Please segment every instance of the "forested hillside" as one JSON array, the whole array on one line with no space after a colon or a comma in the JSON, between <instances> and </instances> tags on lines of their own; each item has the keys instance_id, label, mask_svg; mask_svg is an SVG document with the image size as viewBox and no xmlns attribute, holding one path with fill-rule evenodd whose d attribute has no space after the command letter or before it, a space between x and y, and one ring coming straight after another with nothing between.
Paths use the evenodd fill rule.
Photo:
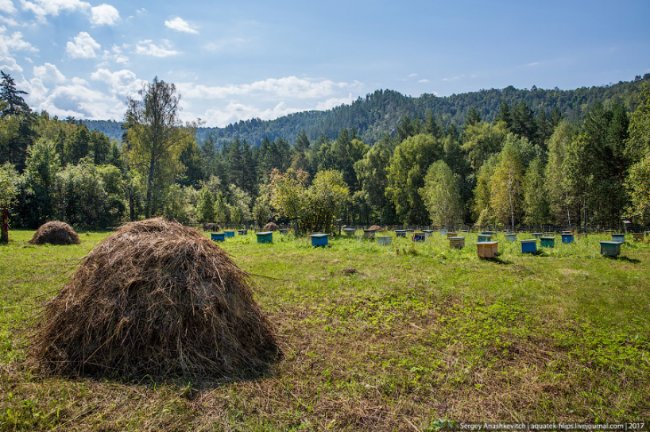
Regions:
<instances>
[{"instance_id":1,"label":"forested hillside","mask_svg":"<svg viewBox=\"0 0 650 432\"><path fill-rule=\"evenodd\" d=\"M327 111L311 111L297 113L269 121L254 119L238 122L223 128L197 128L197 139L203 141L211 134L218 144L237 138L258 147L266 137L272 141L278 138L293 142L302 130L311 141L324 136L331 139L335 138L341 129L354 130L363 141L372 144L385 134L394 134L401 119L406 116L424 121L430 114L443 126L462 126L470 109L474 108L482 120L491 121L498 115L500 106L504 103L514 107L524 104L538 114L550 116L555 111L571 121L581 119L585 112L596 103L620 102L629 110L634 109L634 95L643 81L650 81L650 73L629 82L620 82L614 85L578 88L574 90L544 89L516 89L511 86L504 89L483 90L444 97L427 94L417 97L410 97L391 90L379 90L355 101L350 105L343 105ZM113 139L121 140L122 135L121 123L113 121L84 121L89 129L101 131Z\"/></svg>"}]
</instances>

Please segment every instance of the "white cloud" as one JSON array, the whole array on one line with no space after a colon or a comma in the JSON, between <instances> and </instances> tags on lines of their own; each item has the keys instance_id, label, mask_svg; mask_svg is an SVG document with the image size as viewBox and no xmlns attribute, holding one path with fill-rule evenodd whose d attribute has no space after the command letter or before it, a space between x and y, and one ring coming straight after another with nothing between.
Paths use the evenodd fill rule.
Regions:
<instances>
[{"instance_id":1,"label":"white cloud","mask_svg":"<svg viewBox=\"0 0 650 432\"><path fill-rule=\"evenodd\" d=\"M194 27L191 26L188 22L183 19L179 17L176 17L170 20L165 20L164 25L171 29L179 32L183 32L193 34L198 34L198 30Z\"/></svg>"},{"instance_id":2,"label":"white cloud","mask_svg":"<svg viewBox=\"0 0 650 432\"><path fill-rule=\"evenodd\" d=\"M4 72L17 74L23 72L23 68L16 62L15 58L8 56L4 56L0 55L0 70L4 71Z\"/></svg>"},{"instance_id":3,"label":"white cloud","mask_svg":"<svg viewBox=\"0 0 650 432\"><path fill-rule=\"evenodd\" d=\"M81 32L76 36L74 37L73 41L68 41L66 45L66 51L70 57L86 59L96 58L97 55L96 50L100 50L101 45L94 40L87 32Z\"/></svg>"},{"instance_id":4,"label":"white cloud","mask_svg":"<svg viewBox=\"0 0 650 432\"><path fill-rule=\"evenodd\" d=\"M111 90L112 94L124 98L135 95L142 88L146 81L137 78L136 74L130 70L124 69L113 72L105 68L100 68L91 74L91 79L97 81L103 82L107 84Z\"/></svg>"},{"instance_id":5,"label":"white cloud","mask_svg":"<svg viewBox=\"0 0 650 432\"><path fill-rule=\"evenodd\" d=\"M115 24L119 21L120 17L119 12L116 8L111 5L107 4L101 4L91 8L91 16L90 20L93 25L107 25L111 26Z\"/></svg>"},{"instance_id":6,"label":"white cloud","mask_svg":"<svg viewBox=\"0 0 650 432\"><path fill-rule=\"evenodd\" d=\"M128 63L129 59L123 52L124 49L129 47L127 45L117 46L118 45L113 45L110 50L104 50L103 57L103 61L106 62L112 61L119 64L123 64Z\"/></svg>"},{"instance_id":7,"label":"white cloud","mask_svg":"<svg viewBox=\"0 0 650 432\"><path fill-rule=\"evenodd\" d=\"M33 66L33 73L34 77L39 79L43 82L51 82L57 84L65 82L66 78L65 77L56 66L50 63L46 63L40 66Z\"/></svg>"},{"instance_id":8,"label":"white cloud","mask_svg":"<svg viewBox=\"0 0 650 432\"><path fill-rule=\"evenodd\" d=\"M46 16L50 15L54 16L58 16L60 12L86 11L90 9L91 5L87 2L79 0L35 0L31 1L21 0L21 3L23 10L30 11L35 14L40 21L44 21Z\"/></svg>"},{"instance_id":9,"label":"white cloud","mask_svg":"<svg viewBox=\"0 0 650 432\"><path fill-rule=\"evenodd\" d=\"M36 52L38 51L33 45L28 42L24 40L21 32L14 32L10 35L6 33L6 28L0 25L0 55L7 56L11 53L17 51L23 51Z\"/></svg>"},{"instance_id":10,"label":"white cloud","mask_svg":"<svg viewBox=\"0 0 650 432\"><path fill-rule=\"evenodd\" d=\"M268 95L272 97L307 99L321 98L331 96L338 90L356 87L361 83L336 82L329 80L316 80L305 78L299 78L294 76L271 78L244 84L224 86L209 86L191 83L180 83L178 87L181 93L186 97L204 99L221 99L229 97L254 94L259 95Z\"/></svg>"},{"instance_id":11,"label":"white cloud","mask_svg":"<svg viewBox=\"0 0 650 432\"><path fill-rule=\"evenodd\" d=\"M0 0L0 11L10 15L16 13L16 9L12 1L13 0Z\"/></svg>"},{"instance_id":12,"label":"white cloud","mask_svg":"<svg viewBox=\"0 0 650 432\"><path fill-rule=\"evenodd\" d=\"M417 81L419 82L417 83L425 84L430 82L430 80L428 79L421 79Z\"/></svg>"},{"instance_id":13,"label":"white cloud","mask_svg":"<svg viewBox=\"0 0 650 432\"><path fill-rule=\"evenodd\" d=\"M160 45L156 45L152 40L148 39L137 42L139 43L136 46L135 52L138 54L162 58L167 57L174 56L179 54L179 52L173 49L170 42L166 40L162 40Z\"/></svg>"},{"instance_id":14,"label":"white cloud","mask_svg":"<svg viewBox=\"0 0 650 432\"><path fill-rule=\"evenodd\" d=\"M222 127L240 120L255 118L259 118L263 120L269 120L300 111L303 109L287 107L283 101L270 108L261 108L237 102L231 102L223 109L210 109L205 112L205 117L201 117L209 125L214 125ZM196 119L188 116L182 116L185 121L195 120Z\"/></svg>"},{"instance_id":15,"label":"white cloud","mask_svg":"<svg viewBox=\"0 0 650 432\"><path fill-rule=\"evenodd\" d=\"M317 104L315 109L320 110L328 110L335 107L346 104L350 104L354 101L351 93L349 93L347 97L334 98L330 98L324 101Z\"/></svg>"}]
</instances>

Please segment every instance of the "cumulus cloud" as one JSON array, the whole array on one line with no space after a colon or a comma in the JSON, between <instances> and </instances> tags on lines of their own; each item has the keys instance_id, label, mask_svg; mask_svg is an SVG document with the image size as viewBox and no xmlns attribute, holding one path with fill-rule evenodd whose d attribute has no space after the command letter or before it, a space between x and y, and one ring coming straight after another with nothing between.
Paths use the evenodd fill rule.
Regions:
<instances>
[{"instance_id":1,"label":"cumulus cloud","mask_svg":"<svg viewBox=\"0 0 650 432\"><path fill-rule=\"evenodd\" d=\"M94 40L87 32L81 32L76 36L74 37L73 41L68 41L66 45L66 51L70 57L75 58L87 59L96 58L97 55L96 50L100 50L101 45Z\"/></svg>"},{"instance_id":2,"label":"cumulus cloud","mask_svg":"<svg viewBox=\"0 0 650 432\"><path fill-rule=\"evenodd\" d=\"M334 98L330 98L317 104L316 107L317 110L328 110L335 107L346 104L351 104L353 100L352 94L350 92L347 97Z\"/></svg>"},{"instance_id":3,"label":"cumulus cloud","mask_svg":"<svg viewBox=\"0 0 650 432\"><path fill-rule=\"evenodd\" d=\"M161 43L157 45L152 40L149 39L138 42L135 49L136 54L151 56L154 57L163 58L177 55L179 52L173 49L170 42L166 40L161 41Z\"/></svg>"},{"instance_id":4,"label":"cumulus cloud","mask_svg":"<svg viewBox=\"0 0 650 432\"><path fill-rule=\"evenodd\" d=\"M87 2L79 0L35 0L31 1L21 0L22 8L27 11L31 11L40 21L44 21L47 15L57 16L62 12L86 11L90 9L91 5Z\"/></svg>"},{"instance_id":5,"label":"cumulus cloud","mask_svg":"<svg viewBox=\"0 0 650 432\"><path fill-rule=\"evenodd\" d=\"M146 81L137 78L136 74L130 70L124 69L116 71L112 71L106 68L100 68L91 74L91 79L97 81L107 84L110 89L112 94L123 98L134 95L142 88Z\"/></svg>"},{"instance_id":6,"label":"cumulus cloud","mask_svg":"<svg viewBox=\"0 0 650 432\"><path fill-rule=\"evenodd\" d=\"M129 59L124 53L123 50L129 46L123 45L124 46L113 45L110 50L104 50L103 56L102 58L104 62L112 61L119 64L123 64L128 63Z\"/></svg>"},{"instance_id":7,"label":"cumulus cloud","mask_svg":"<svg viewBox=\"0 0 650 432\"><path fill-rule=\"evenodd\" d=\"M91 8L91 15L90 20L93 25L106 25L111 26L115 24L119 21L120 17L119 12L116 8L111 5L107 4L101 4Z\"/></svg>"},{"instance_id":8,"label":"cumulus cloud","mask_svg":"<svg viewBox=\"0 0 650 432\"><path fill-rule=\"evenodd\" d=\"M222 99L228 97L255 94L286 98L309 99L326 97L333 95L335 91L358 86L358 82L349 83L345 82L337 82L330 80L318 80L290 76L278 78L270 78L245 84L222 86L209 86L191 83L181 83L177 86L183 94L190 98L213 99Z\"/></svg>"},{"instance_id":9,"label":"cumulus cloud","mask_svg":"<svg viewBox=\"0 0 650 432\"><path fill-rule=\"evenodd\" d=\"M198 34L198 30L194 27L191 26L188 22L183 19L179 17L175 17L170 20L165 20L164 24L166 27L171 29L175 31L188 33L193 34Z\"/></svg>"},{"instance_id":10,"label":"cumulus cloud","mask_svg":"<svg viewBox=\"0 0 650 432\"><path fill-rule=\"evenodd\" d=\"M0 11L10 15L15 14L17 10L16 9L12 1L13 0L0 0Z\"/></svg>"},{"instance_id":11,"label":"cumulus cloud","mask_svg":"<svg viewBox=\"0 0 650 432\"><path fill-rule=\"evenodd\" d=\"M4 71L8 73L14 73L12 74L22 73L23 69L16 61L14 57L0 55L0 70Z\"/></svg>"},{"instance_id":12,"label":"cumulus cloud","mask_svg":"<svg viewBox=\"0 0 650 432\"><path fill-rule=\"evenodd\" d=\"M296 112L302 111L302 109L289 107L283 101L270 108L262 108L238 102L231 102L223 109L208 109L202 119L206 121L206 124L222 127L240 120L255 118L259 118L263 120L269 120ZM193 118L185 118L183 119L190 122Z\"/></svg>"},{"instance_id":13,"label":"cumulus cloud","mask_svg":"<svg viewBox=\"0 0 650 432\"><path fill-rule=\"evenodd\" d=\"M65 77L56 66L50 63L46 63L40 66L33 66L33 76L41 80L41 82L51 82L57 84L65 82L66 78Z\"/></svg>"},{"instance_id":14,"label":"cumulus cloud","mask_svg":"<svg viewBox=\"0 0 650 432\"><path fill-rule=\"evenodd\" d=\"M30 43L24 40L21 32L14 32L8 35L4 26L0 26L0 55L5 56L9 56L12 52L19 51L37 52L38 50Z\"/></svg>"}]
</instances>

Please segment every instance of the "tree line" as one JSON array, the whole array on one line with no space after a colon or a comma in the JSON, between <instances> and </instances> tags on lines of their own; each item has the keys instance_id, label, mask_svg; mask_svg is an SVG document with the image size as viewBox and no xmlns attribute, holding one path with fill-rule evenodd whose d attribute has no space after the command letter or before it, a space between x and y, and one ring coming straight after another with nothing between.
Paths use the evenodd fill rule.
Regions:
<instances>
[{"instance_id":1,"label":"tree line","mask_svg":"<svg viewBox=\"0 0 650 432\"><path fill-rule=\"evenodd\" d=\"M302 130L291 143L280 137L264 137L258 147L236 138L226 142L211 134L198 143L195 124L181 122L178 117L178 92L173 84L156 79L146 85L137 97L128 100L121 141L113 140L73 119L60 120L45 113L32 113L10 75L3 73L0 87L0 205L14 226L34 227L50 219L64 220L84 229L110 228L123 222L161 214L184 223L253 224L262 225L271 220L293 224L301 232L332 230L335 224L391 224L455 226L459 224L510 227L553 225L568 227L619 227L623 217L645 225L650 221L650 87L645 83L624 102L594 103L579 120L566 115L557 107L535 110L522 101L512 104L502 100L493 116L486 118L480 109L469 108L460 127L428 112L423 118L402 116L393 132L384 134L374 142L366 142L355 129L342 128L336 137L312 139Z\"/></svg>"}]
</instances>

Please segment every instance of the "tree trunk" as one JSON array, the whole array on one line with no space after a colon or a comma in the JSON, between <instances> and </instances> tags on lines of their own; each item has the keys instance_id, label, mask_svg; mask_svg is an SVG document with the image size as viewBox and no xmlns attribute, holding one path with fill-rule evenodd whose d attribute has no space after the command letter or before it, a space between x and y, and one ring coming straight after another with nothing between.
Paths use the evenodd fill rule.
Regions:
<instances>
[{"instance_id":1,"label":"tree trunk","mask_svg":"<svg viewBox=\"0 0 650 432\"><path fill-rule=\"evenodd\" d=\"M8 208L3 208L2 211L2 223L0 239L0 243L4 244L8 244L9 240L9 234L8 236L9 226L8 222L9 220L9 213Z\"/></svg>"}]
</instances>

